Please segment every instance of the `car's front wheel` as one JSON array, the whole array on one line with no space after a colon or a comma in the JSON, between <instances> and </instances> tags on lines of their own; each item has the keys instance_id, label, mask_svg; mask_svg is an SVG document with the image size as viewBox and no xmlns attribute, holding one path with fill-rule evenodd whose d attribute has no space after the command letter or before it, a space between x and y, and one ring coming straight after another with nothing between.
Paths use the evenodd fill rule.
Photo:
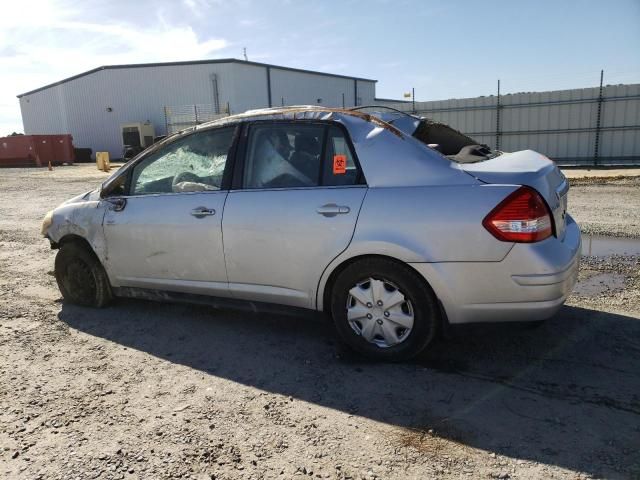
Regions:
<instances>
[{"instance_id":1,"label":"car's front wheel","mask_svg":"<svg viewBox=\"0 0 640 480\"><path fill-rule=\"evenodd\" d=\"M100 262L89 248L77 242L70 242L62 245L55 258L55 275L57 283L65 301L75 304L100 308L106 306L112 299L111 287L105 271Z\"/></svg>"},{"instance_id":2,"label":"car's front wheel","mask_svg":"<svg viewBox=\"0 0 640 480\"><path fill-rule=\"evenodd\" d=\"M440 315L435 295L419 274L409 267L389 259L376 257L359 260L346 267L339 275L333 285L331 303L331 313L339 335L355 351L372 358L389 361L401 361L415 356L427 347L435 338L440 322Z\"/></svg>"}]
</instances>

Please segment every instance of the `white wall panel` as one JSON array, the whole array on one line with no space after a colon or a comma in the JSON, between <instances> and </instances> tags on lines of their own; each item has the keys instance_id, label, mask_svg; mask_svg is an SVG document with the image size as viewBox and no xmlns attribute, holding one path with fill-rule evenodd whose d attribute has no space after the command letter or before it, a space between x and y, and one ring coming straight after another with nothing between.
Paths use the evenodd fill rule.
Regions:
<instances>
[{"instance_id":1,"label":"white wall panel","mask_svg":"<svg viewBox=\"0 0 640 480\"><path fill-rule=\"evenodd\" d=\"M232 99L230 103L230 113L241 113L247 110L264 107L268 106L267 73L265 67L248 64L235 63L231 65L234 79L232 89Z\"/></svg>"},{"instance_id":2,"label":"white wall panel","mask_svg":"<svg viewBox=\"0 0 640 480\"><path fill-rule=\"evenodd\" d=\"M322 105L332 107L342 107L344 93L344 103L347 108L354 106L355 85L357 81L358 87L358 95L363 104L368 100L369 104L373 103L375 83L355 80L351 78L320 76L308 73L271 68L272 106L290 105Z\"/></svg>"},{"instance_id":3,"label":"white wall panel","mask_svg":"<svg viewBox=\"0 0 640 480\"><path fill-rule=\"evenodd\" d=\"M509 94L500 97L500 149L507 151L534 149L550 157L569 163L592 162L595 152L596 129L598 114L598 103L599 87L561 91ZM599 146L599 160L604 163L640 163L640 84L604 86L601 116L601 126ZM478 141L496 147L497 96L484 97L425 102L416 102L415 106L420 115L446 123L459 130L472 136ZM407 111L412 109L412 103L397 103L383 102L384 105Z\"/></svg>"}]
</instances>

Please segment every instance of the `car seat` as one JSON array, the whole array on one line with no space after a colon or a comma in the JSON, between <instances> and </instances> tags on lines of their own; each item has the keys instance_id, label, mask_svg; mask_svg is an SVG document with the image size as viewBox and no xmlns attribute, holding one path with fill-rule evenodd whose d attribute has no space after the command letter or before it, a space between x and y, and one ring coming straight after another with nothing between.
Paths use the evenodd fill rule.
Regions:
<instances>
[{"instance_id":1,"label":"car seat","mask_svg":"<svg viewBox=\"0 0 640 480\"><path fill-rule=\"evenodd\" d=\"M316 137L302 133L295 136L295 150L288 161L298 170L309 178L314 180L318 178L320 161L320 143Z\"/></svg>"}]
</instances>

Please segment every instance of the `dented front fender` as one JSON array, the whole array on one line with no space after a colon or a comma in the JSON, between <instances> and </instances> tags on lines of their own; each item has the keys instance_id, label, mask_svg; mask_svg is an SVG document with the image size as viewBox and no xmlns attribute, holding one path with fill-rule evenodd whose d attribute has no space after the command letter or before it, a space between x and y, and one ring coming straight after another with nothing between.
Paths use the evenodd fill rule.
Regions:
<instances>
[{"instance_id":1,"label":"dented front fender","mask_svg":"<svg viewBox=\"0 0 640 480\"><path fill-rule=\"evenodd\" d=\"M91 199L92 194L90 193L63 204L53 211L50 225L45 233L52 243L58 244L66 237L72 235L78 236L87 241L102 263L106 256L106 248L102 226L104 215L109 204L99 199Z\"/></svg>"}]
</instances>

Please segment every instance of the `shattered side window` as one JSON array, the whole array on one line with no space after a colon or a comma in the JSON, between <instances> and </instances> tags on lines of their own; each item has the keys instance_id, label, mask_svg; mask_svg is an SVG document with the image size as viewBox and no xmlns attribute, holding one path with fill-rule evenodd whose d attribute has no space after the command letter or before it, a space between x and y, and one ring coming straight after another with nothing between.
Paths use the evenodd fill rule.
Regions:
<instances>
[{"instance_id":1,"label":"shattered side window","mask_svg":"<svg viewBox=\"0 0 640 480\"><path fill-rule=\"evenodd\" d=\"M134 167L131 185L131 195L140 195L166 193L177 193L220 190L228 153L232 143L235 127L220 129L208 130L194 133L176 141L157 151L147 157Z\"/></svg>"}]
</instances>

